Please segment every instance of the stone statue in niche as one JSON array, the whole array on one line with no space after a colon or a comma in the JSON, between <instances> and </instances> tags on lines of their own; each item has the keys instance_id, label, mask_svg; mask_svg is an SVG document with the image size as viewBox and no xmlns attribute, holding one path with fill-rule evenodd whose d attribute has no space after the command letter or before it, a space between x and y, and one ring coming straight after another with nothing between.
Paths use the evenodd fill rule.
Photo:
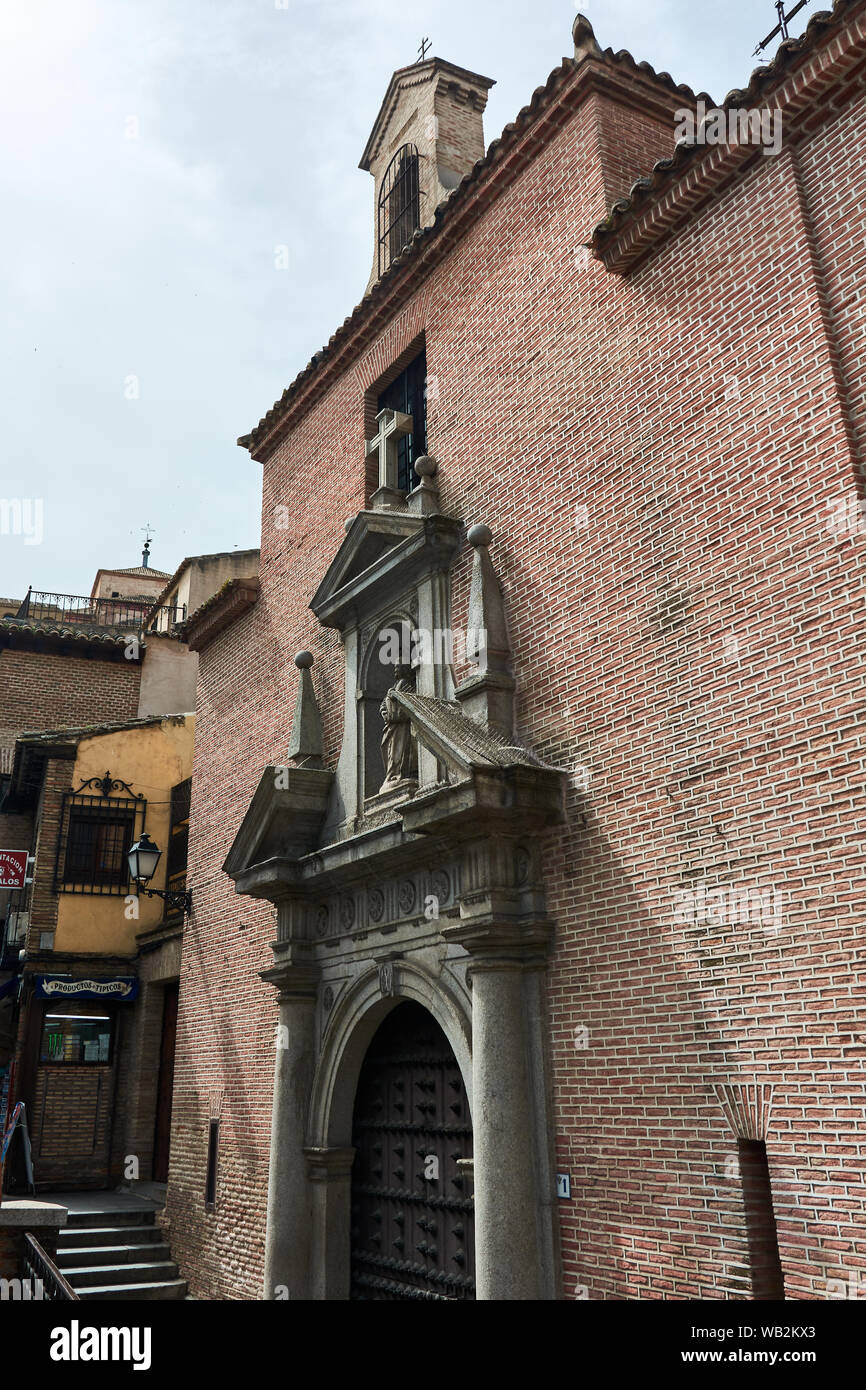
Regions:
<instances>
[{"instance_id":1,"label":"stone statue in niche","mask_svg":"<svg viewBox=\"0 0 866 1390\"><path fill-rule=\"evenodd\" d=\"M414 691L413 671L408 667L400 667L397 672L398 678L386 695L380 707L384 728L381 744L385 775L381 790L383 792L391 790L402 781L414 774L416 753L408 715L393 697L394 691Z\"/></svg>"}]
</instances>

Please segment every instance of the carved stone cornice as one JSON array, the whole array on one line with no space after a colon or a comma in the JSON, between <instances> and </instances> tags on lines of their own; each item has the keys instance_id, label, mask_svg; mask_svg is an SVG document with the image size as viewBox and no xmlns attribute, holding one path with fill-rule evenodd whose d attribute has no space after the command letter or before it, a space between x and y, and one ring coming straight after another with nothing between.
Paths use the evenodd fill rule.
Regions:
<instances>
[{"instance_id":1,"label":"carved stone cornice","mask_svg":"<svg viewBox=\"0 0 866 1390\"><path fill-rule=\"evenodd\" d=\"M326 1183L345 1179L350 1176L356 1152L355 1148L324 1148L310 1147L303 1150L307 1165L307 1173L310 1181Z\"/></svg>"},{"instance_id":2,"label":"carved stone cornice","mask_svg":"<svg viewBox=\"0 0 866 1390\"><path fill-rule=\"evenodd\" d=\"M193 613L178 629L191 650L200 652L221 632L254 606L258 599L260 586L258 577L232 579L226 582L214 596Z\"/></svg>"},{"instance_id":3,"label":"carved stone cornice","mask_svg":"<svg viewBox=\"0 0 866 1390\"><path fill-rule=\"evenodd\" d=\"M274 946L277 962L274 966L260 972L260 979L275 986L278 991L278 1003L300 998L314 998L318 989L321 974L320 967L308 958L301 961L293 961L277 956L278 944Z\"/></svg>"},{"instance_id":4,"label":"carved stone cornice","mask_svg":"<svg viewBox=\"0 0 866 1390\"><path fill-rule=\"evenodd\" d=\"M295 861L314 847L320 830L333 777L331 770L313 767L282 767L270 766L265 769L222 868L236 883L237 891L277 901L295 878Z\"/></svg>"},{"instance_id":5,"label":"carved stone cornice","mask_svg":"<svg viewBox=\"0 0 866 1390\"><path fill-rule=\"evenodd\" d=\"M553 943L553 922L547 918L518 922L504 920L492 916L442 925L443 940L461 945L470 956L469 974L482 969L495 970L544 968Z\"/></svg>"}]
</instances>

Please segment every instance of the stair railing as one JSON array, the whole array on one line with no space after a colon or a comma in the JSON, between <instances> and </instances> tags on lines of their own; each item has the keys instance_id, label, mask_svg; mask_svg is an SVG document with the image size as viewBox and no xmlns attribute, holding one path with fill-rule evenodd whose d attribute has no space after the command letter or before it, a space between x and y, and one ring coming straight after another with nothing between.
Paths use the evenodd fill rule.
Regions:
<instances>
[{"instance_id":1,"label":"stair railing","mask_svg":"<svg viewBox=\"0 0 866 1390\"><path fill-rule=\"evenodd\" d=\"M41 1287L41 1291L31 1296L49 1301L80 1301L78 1295L36 1239L29 1233L25 1233L22 1261L24 1276L30 1280L32 1289L37 1290Z\"/></svg>"}]
</instances>

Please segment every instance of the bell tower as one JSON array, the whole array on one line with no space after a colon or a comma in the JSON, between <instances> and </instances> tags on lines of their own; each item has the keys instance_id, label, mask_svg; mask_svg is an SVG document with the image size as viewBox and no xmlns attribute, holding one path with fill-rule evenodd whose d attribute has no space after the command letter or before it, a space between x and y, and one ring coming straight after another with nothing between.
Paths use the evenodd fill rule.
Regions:
<instances>
[{"instance_id":1,"label":"bell tower","mask_svg":"<svg viewBox=\"0 0 866 1390\"><path fill-rule=\"evenodd\" d=\"M375 183L373 264L367 290L384 274L418 229L431 225L436 208L484 154L483 113L494 81L433 56L394 72L359 166L372 174Z\"/></svg>"}]
</instances>

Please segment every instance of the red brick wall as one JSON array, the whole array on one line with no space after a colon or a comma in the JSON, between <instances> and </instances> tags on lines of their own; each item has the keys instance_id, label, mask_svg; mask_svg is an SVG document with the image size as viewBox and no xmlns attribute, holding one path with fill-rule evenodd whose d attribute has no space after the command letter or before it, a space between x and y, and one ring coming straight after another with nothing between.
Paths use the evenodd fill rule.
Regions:
<instances>
[{"instance_id":1,"label":"red brick wall","mask_svg":"<svg viewBox=\"0 0 866 1390\"><path fill-rule=\"evenodd\" d=\"M576 113L420 289L430 378L428 448L439 460L443 511L493 528L492 556L506 593L518 685L519 734L546 758L571 770L567 824L551 838L545 869L557 940L549 982L558 1166L572 1174L572 1201L559 1203L566 1298L748 1298L748 1247L741 1185L729 1162L737 1149L714 1086L756 1080L776 1087L767 1146L787 1297L824 1297L827 1280L857 1266L852 1229L864 1206L857 1161L864 1086L855 1044L853 876L837 865L855 846L854 796L863 776L854 729L858 540L827 531L828 501L851 492L850 417L862 388L862 303L854 296L862 242L853 236L865 128L862 109L838 112L802 146L800 180L790 153L762 159L625 281L577 254L605 210L593 104ZM256 972L270 964L272 909L236 897L220 866L265 763L285 756L295 685L293 651L309 647L332 761L342 736L342 652L335 634L319 629L307 606L363 496L363 390L375 383L374 348L326 393L265 465L260 603L202 654L189 862L196 912L185 938L169 1207L174 1252L198 1296L260 1298L275 1008ZM688 920L680 893L718 889L778 893L780 921ZM217 1212L204 1213L204 1169L209 1106L224 1106ZM464 549L456 572L454 623L465 615L469 558ZM392 357L413 323L411 305L388 333ZM290 505L293 530L275 530L276 506Z\"/></svg>"},{"instance_id":2,"label":"red brick wall","mask_svg":"<svg viewBox=\"0 0 866 1390\"><path fill-rule=\"evenodd\" d=\"M133 718L137 715L140 668L139 662L89 659L51 651L39 652L21 648L5 648L0 651L0 734L17 733Z\"/></svg>"},{"instance_id":3,"label":"red brick wall","mask_svg":"<svg viewBox=\"0 0 866 1390\"><path fill-rule=\"evenodd\" d=\"M140 663L86 659L57 652L8 647L0 649L0 773L11 771L15 740L19 733L133 718L137 715L140 678ZM9 848L30 848L31 824L29 817L0 815L0 845ZM0 892L0 916L5 914L7 895Z\"/></svg>"}]
</instances>

